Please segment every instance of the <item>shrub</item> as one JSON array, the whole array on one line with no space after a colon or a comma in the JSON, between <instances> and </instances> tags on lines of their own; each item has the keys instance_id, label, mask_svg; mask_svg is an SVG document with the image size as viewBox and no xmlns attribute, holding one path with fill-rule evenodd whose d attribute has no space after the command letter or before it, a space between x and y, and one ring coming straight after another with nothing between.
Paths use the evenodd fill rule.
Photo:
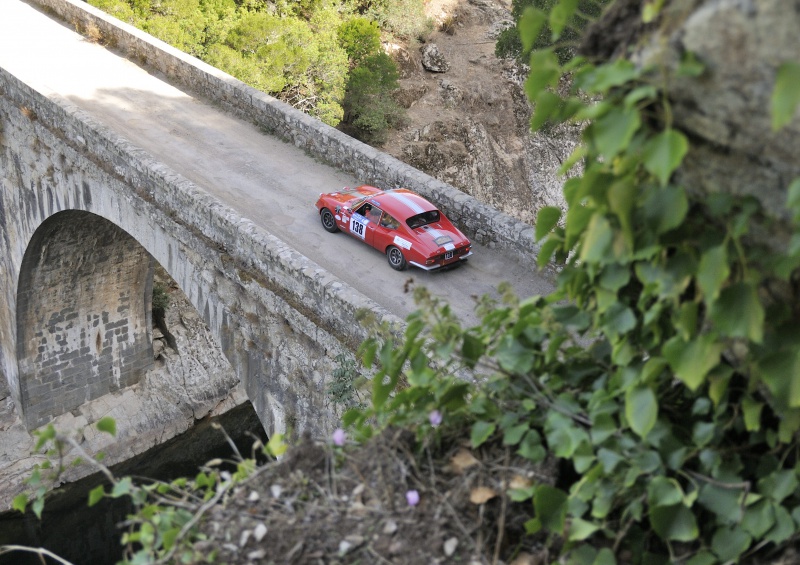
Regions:
<instances>
[{"instance_id":1,"label":"shrub","mask_svg":"<svg viewBox=\"0 0 800 565\"><path fill-rule=\"evenodd\" d=\"M380 30L375 22L362 17L356 17L350 19L342 24L338 30L338 36L340 44L347 54L352 66L357 66L367 57L375 54L381 52Z\"/></svg>"},{"instance_id":2,"label":"shrub","mask_svg":"<svg viewBox=\"0 0 800 565\"><path fill-rule=\"evenodd\" d=\"M386 53L380 52L365 59L362 63L351 71L347 86L344 104L346 122L354 128L354 135L364 141L377 144L385 142L388 129L402 122L404 112L391 95L397 89L399 73L393 60Z\"/></svg>"}]
</instances>

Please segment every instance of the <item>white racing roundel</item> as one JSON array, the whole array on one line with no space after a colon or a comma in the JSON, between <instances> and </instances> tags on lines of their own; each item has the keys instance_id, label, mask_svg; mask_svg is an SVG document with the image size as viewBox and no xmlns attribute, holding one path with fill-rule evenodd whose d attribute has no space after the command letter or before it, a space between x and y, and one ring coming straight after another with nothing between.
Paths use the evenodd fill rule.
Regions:
<instances>
[{"instance_id":1,"label":"white racing roundel","mask_svg":"<svg viewBox=\"0 0 800 565\"><path fill-rule=\"evenodd\" d=\"M366 231L366 227L369 221L366 217L357 213L353 213L350 222L350 231L354 234L362 239L365 239Z\"/></svg>"}]
</instances>

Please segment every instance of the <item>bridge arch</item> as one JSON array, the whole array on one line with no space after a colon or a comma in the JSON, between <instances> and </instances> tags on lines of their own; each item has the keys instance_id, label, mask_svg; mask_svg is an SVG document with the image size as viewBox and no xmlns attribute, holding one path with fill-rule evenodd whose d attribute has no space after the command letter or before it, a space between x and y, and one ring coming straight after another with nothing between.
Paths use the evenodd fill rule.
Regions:
<instances>
[{"instance_id":1,"label":"bridge arch","mask_svg":"<svg viewBox=\"0 0 800 565\"><path fill-rule=\"evenodd\" d=\"M17 359L22 413L29 429L43 425L54 416L72 410L87 401L136 383L153 362L151 311L154 259L133 237L110 221L89 212L68 209L50 216L35 231L23 255L16 295Z\"/></svg>"}]
</instances>

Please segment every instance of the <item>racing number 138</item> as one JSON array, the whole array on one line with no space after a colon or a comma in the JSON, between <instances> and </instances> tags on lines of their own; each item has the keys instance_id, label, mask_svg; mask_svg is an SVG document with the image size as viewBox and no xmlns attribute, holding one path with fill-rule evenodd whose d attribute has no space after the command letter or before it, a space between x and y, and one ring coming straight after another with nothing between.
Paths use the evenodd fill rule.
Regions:
<instances>
[{"instance_id":1,"label":"racing number 138","mask_svg":"<svg viewBox=\"0 0 800 565\"><path fill-rule=\"evenodd\" d=\"M352 216L351 220L350 225L351 232L364 240L365 234L365 223L360 222L358 218Z\"/></svg>"}]
</instances>

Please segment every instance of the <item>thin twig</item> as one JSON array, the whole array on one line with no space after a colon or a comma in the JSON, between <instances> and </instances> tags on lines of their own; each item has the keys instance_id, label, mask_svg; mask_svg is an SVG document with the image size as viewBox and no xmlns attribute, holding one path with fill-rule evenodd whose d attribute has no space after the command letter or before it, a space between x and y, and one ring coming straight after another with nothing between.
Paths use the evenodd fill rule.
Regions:
<instances>
[{"instance_id":1,"label":"thin twig","mask_svg":"<svg viewBox=\"0 0 800 565\"><path fill-rule=\"evenodd\" d=\"M44 564L43 556L46 556L59 562L65 565L73 565L71 562L64 559L44 548L34 548L26 546L16 545L5 545L0 547L0 555L1 555L15 551L23 551L38 554Z\"/></svg>"},{"instance_id":2,"label":"thin twig","mask_svg":"<svg viewBox=\"0 0 800 565\"><path fill-rule=\"evenodd\" d=\"M499 562L499 558L500 550L504 535L504 531L506 514L508 497L507 492L502 492L501 511L498 522L498 531L492 563L495 565ZM509 465L510 455L510 451L507 446L505 452L504 463L505 467Z\"/></svg>"}]
</instances>

